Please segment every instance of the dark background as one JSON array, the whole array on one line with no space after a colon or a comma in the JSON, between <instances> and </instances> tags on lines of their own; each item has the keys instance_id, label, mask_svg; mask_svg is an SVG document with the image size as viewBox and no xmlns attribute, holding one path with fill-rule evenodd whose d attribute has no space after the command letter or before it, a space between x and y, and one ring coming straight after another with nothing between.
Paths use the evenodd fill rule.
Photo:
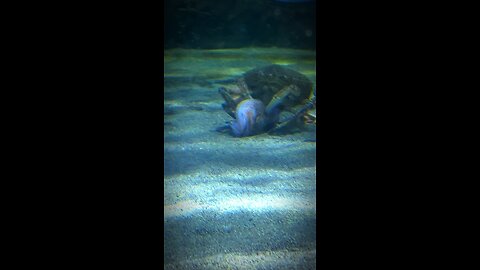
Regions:
<instances>
[{"instance_id":1,"label":"dark background","mask_svg":"<svg viewBox=\"0 0 480 270\"><path fill-rule=\"evenodd\" d=\"M294 3L289 3L272 0L223 0L219 1L205 0L165 0L164 5L164 23L164 49L179 48L211 49L222 48L234 48L254 46L263 47L279 47L303 49L316 49L316 39L315 18L316 12L315 1Z\"/></svg>"}]
</instances>

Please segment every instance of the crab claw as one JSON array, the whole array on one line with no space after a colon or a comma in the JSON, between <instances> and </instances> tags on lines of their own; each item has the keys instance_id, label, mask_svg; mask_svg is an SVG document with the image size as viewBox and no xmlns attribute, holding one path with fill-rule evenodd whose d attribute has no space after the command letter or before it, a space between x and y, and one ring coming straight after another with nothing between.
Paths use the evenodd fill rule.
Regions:
<instances>
[{"instance_id":1,"label":"crab claw","mask_svg":"<svg viewBox=\"0 0 480 270\"><path fill-rule=\"evenodd\" d=\"M232 121L231 126L234 136L241 137L254 135L262 131L265 124L264 117L265 111L265 107L263 103L259 100L253 99L247 99L238 104L236 111L236 119Z\"/></svg>"}]
</instances>

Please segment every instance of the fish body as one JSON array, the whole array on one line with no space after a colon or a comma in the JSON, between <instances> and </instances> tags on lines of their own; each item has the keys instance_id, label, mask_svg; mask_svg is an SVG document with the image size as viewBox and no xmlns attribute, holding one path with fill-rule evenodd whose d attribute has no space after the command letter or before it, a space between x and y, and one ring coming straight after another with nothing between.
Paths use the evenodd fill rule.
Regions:
<instances>
[{"instance_id":1,"label":"fish body","mask_svg":"<svg viewBox=\"0 0 480 270\"><path fill-rule=\"evenodd\" d=\"M231 128L235 136L240 137L255 135L263 131L266 123L265 120L265 108L264 104L260 100L252 99L248 99L239 103L236 109L235 116L236 114L236 119L231 122Z\"/></svg>"}]
</instances>

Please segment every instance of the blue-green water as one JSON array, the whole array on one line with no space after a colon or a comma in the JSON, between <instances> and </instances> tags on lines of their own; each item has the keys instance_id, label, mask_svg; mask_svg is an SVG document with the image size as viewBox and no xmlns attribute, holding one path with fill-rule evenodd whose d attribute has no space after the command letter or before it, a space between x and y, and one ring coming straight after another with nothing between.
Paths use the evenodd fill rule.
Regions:
<instances>
[{"instance_id":1,"label":"blue-green water","mask_svg":"<svg viewBox=\"0 0 480 270\"><path fill-rule=\"evenodd\" d=\"M232 118L220 107L223 100L216 90L220 87L233 87L235 79L250 69L270 64L280 64L300 72L314 82L316 78L315 67L316 51L273 48L250 48L233 49L179 49L165 50L164 63L164 106L164 165L165 169L164 182L164 269L314 269L316 264L316 144L304 141L315 137L315 128L280 136L261 134L256 136L239 138L214 130Z\"/></svg>"},{"instance_id":2,"label":"blue-green water","mask_svg":"<svg viewBox=\"0 0 480 270\"><path fill-rule=\"evenodd\" d=\"M164 195L164 269L316 269L316 159L315 126L310 125L302 131L279 136L264 134L240 138L215 130L233 119L222 109L223 100L218 91L218 87L234 88L237 79L249 70L273 64L284 66L304 74L316 87L316 45L315 0L165 0L164 49Z\"/></svg>"}]
</instances>

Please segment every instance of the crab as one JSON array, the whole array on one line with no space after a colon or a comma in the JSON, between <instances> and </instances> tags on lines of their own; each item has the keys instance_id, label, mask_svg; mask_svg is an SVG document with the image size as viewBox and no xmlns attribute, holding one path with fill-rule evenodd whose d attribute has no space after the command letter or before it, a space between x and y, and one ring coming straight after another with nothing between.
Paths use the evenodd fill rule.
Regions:
<instances>
[{"instance_id":1,"label":"crab","mask_svg":"<svg viewBox=\"0 0 480 270\"><path fill-rule=\"evenodd\" d=\"M312 114L308 112L315 107L316 101L316 94L314 90L312 82L305 76L298 72L279 65L271 65L254 69L247 72L237 80L236 86L230 89L220 87L218 91L226 102L222 104L223 109L234 119L228 126L232 129L234 135L241 137L254 135L265 132L271 133L290 132L294 127L299 127L303 124L312 122Z\"/></svg>"}]
</instances>

